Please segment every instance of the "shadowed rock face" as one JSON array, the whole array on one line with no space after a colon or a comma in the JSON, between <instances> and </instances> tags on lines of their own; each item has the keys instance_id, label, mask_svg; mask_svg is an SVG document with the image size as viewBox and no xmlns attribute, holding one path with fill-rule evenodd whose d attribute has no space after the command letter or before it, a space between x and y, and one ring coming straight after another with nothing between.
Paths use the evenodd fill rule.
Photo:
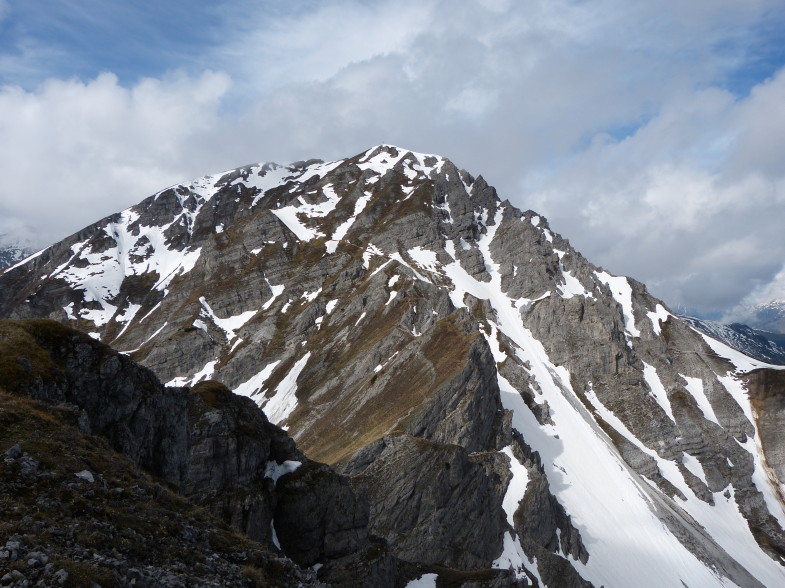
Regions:
<instances>
[{"instance_id":1,"label":"shadowed rock face","mask_svg":"<svg viewBox=\"0 0 785 588\"><path fill-rule=\"evenodd\" d=\"M71 406L77 413L81 432L105 436L114 448L130 457L135 463L178 487L183 495L205 507L253 539L273 547L271 528L277 529L282 550L297 563L307 566L361 553L370 546L367 528L368 504L358 498L346 479L327 467L305 458L288 435L270 422L251 400L237 396L216 382L203 382L192 388L164 388L150 371L85 335L51 321L35 320L31 321L0 321L0 345L3 361L0 367L0 388L52 404ZM294 473L273 474L279 464L294 464ZM390 582L396 577L395 563L387 556L392 573ZM352 576L358 581L365 577L362 568Z\"/></svg>"},{"instance_id":2,"label":"shadowed rock face","mask_svg":"<svg viewBox=\"0 0 785 588\"><path fill-rule=\"evenodd\" d=\"M511 568L518 580L557 585L716 585L721 577L743 587L785 583L780 557L785 551L779 477L782 467L778 421L781 380L770 368L752 363L700 334L646 292L644 285L593 266L532 211L523 212L498 198L493 188L444 159L383 146L339 162L252 166L170 188L55 245L27 263L0 276L0 316L44 316L70 323L123 350L176 388L213 378L261 406L272 424L285 427L305 456L337 466L369 501L368 513L336 497L334 504L313 504L304 489L323 474L304 465L266 492L291 492L279 504L298 505L312 522L340 513L347 526L324 533L325 544L290 534L288 522L278 534L281 544L307 562L336 557L355 542L380 575L389 562L372 557L373 540L364 543L364 526L387 540L396 556L462 569ZM190 400L186 397L194 490L201 487L241 528L255 528L270 515L260 504L230 499L215 481L260 467L274 446L255 446L261 433L226 435L226 431L267 431L266 426L224 409L215 423L210 399ZM349 496L343 477L326 484L336 496ZM272 512L277 530L284 513Z\"/></svg>"},{"instance_id":3,"label":"shadowed rock face","mask_svg":"<svg viewBox=\"0 0 785 588\"><path fill-rule=\"evenodd\" d=\"M366 492L373 507L371 514L371 531L388 539L395 554L404 559L468 569L483 567L499 553L505 524L501 511L503 493L509 474L506 461L501 454L490 452L471 455L460 445L445 445L406 435L384 437L356 454L344 471L351 474L354 486ZM428 534L436 548L423 550L422 530ZM400 473L402 468L409 471L404 477ZM497 517L488 516L488 513L500 513Z\"/></svg>"}]
</instances>

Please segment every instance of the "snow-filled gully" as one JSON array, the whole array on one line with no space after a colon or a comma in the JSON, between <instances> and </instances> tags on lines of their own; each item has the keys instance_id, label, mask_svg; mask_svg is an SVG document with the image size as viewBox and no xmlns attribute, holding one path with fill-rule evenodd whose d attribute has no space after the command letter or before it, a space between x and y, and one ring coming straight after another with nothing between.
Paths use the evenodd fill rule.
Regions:
<instances>
[{"instance_id":1,"label":"snow-filled gully","mask_svg":"<svg viewBox=\"0 0 785 588\"><path fill-rule=\"evenodd\" d=\"M447 275L455 286L450 296L457 307L462 306L465 293L490 302L496 315L485 335L499 364L507 358L497 335L502 333L513 342L515 357L525 366L539 388L536 401L547 401L554 426L541 426L511 383L499 373L498 380L503 406L513 413L512 426L521 433L530 447L541 455L550 487L578 529L590 557L586 564L571 559L571 563L584 578L599 586L731 586L735 584L697 559L659 519L648 483L629 468L616 449L571 388L569 371L552 363L541 343L524 327L518 309L530 300L512 300L502 292L499 266L494 263L489 248L502 217L502 208L478 243L492 281L479 283L455 261L439 268L434 253L417 248L408 254L423 270ZM699 500L691 491L674 463L656 457L662 473L690 499L683 508L708 530L726 552L766 585L785 585L785 574L780 566L760 550L733 500L716 493L714 508ZM506 533L503 550L493 565L512 569L523 578L525 569L539 577L536 559L526 555L515 533ZM528 478L523 467L513 456L510 447L504 450L511 462L512 479L502 503L509 522L525 492ZM628 280L607 275L598 275L611 288L624 311L627 338L640 336L633 319ZM570 282L562 295L585 295L586 290ZM665 391L657 398L668 414L672 415ZM611 424L624 435L631 435L617 418ZM448 241L446 250L455 260L455 245ZM589 397L599 411L605 410L594 395ZM651 323L667 318L656 312ZM687 455L685 465L696 468ZM643 444L631 437L630 441L643 448ZM646 375L653 383L656 373Z\"/></svg>"}]
</instances>

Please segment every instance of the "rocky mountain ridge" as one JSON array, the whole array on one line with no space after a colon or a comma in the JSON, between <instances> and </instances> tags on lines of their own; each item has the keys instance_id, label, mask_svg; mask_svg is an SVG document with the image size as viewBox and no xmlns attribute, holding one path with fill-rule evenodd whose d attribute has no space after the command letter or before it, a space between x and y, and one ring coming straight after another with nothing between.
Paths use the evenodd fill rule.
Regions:
<instances>
[{"instance_id":1,"label":"rocky mountain ridge","mask_svg":"<svg viewBox=\"0 0 785 588\"><path fill-rule=\"evenodd\" d=\"M759 304L749 309L749 321L752 326L762 330L779 334L785 333L785 300L771 300L765 303Z\"/></svg>"},{"instance_id":2,"label":"rocky mountain ridge","mask_svg":"<svg viewBox=\"0 0 785 588\"><path fill-rule=\"evenodd\" d=\"M344 161L250 166L170 188L87 228L0 276L0 315L17 318L42 316L69 323L124 351L175 387L214 378L260 405L272 422L286 428L307 457L335 465L370 502L369 531L386 538L395 557L463 569L513 569L518 581L552 586L777 585L785 581L782 485L785 449L777 425L783 392L778 371L697 332L631 279L612 275L584 259L538 215L501 201L482 177L475 178L442 158L382 145Z\"/></svg>"},{"instance_id":3,"label":"rocky mountain ridge","mask_svg":"<svg viewBox=\"0 0 785 588\"><path fill-rule=\"evenodd\" d=\"M24 244L8 242L3 235L0 235L0 270L13 265L21 261L36 251L29 246Z\"/></svg>"},{"instance_id":4,"label":"rocky mountain ridge","mask_svg":"<svg viewBox=\"0 0 785 588\"><path fill-rule=\"evenodd\" d=\"M757 330L740 323L725 324L714 321L685 316L679 317L701 332L724 343L730 347L748 356L766 363L778 365L785 365L785 349L779 341L785 341L785 337L779 337L775 334Z\"/></svg>"}]
</instances>

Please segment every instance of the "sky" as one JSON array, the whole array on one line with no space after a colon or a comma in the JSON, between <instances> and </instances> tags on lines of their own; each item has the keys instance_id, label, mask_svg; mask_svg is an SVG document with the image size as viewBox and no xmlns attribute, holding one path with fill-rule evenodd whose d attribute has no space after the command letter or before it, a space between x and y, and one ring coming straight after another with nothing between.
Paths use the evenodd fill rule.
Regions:
<instances>
[{"instance_id":1,"label":"sky","mask_svg":"<svg viewBox=\"0 0 785 588\"><path fill-rule=\"evenodd\" d=\"M46 246L169 185L253 162L345 158L382 143L443 155L474 175L481 175L518 208L536 210L594 264L642 281L675 311L728 320L742 318L749 305L785 297L785 4L780 0L294 0L290 1L199 0L0 0L0 234Z\"/></svg>"}]
</instances>

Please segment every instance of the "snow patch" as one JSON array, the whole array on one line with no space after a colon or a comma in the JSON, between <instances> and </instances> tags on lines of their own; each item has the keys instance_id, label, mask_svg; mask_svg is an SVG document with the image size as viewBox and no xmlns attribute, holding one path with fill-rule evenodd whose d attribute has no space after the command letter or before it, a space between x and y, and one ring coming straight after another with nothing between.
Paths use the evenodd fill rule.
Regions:
<instances>
[{"instance_id":1,"label":"snow patch","mask_svg":"<svg viewBox=\"0 0 785 588\"><path fill-rule=\"evenodd\" d=\"M264 311L268 310L278 297L285 289L285 285L272 285L266 277L265 280L272 293L271 297L268 299L262 307L261 310ZM283 309L282 312L286 312Z\"/></svg>"},{"instance_id":2,"label":"snow patch","mask_svg":"<svg viewBox=\"0 0 785 588\"><path fill-rule=\"evenodd\" d=\"M507 520L511 527L515 528L514 519L514 515L517 508L525 493L529 478L527 470L518 460L513 453L512 447L508 445L500 451L510 458L510 469L512 477L509 483L503 500L502 507L506 514ZM511 389L510 383L505 381L507 386ZM498 377L503 380L501 376Z\"/></svg>"},{"instance_id":3,"label":"snow patch","mask_svg":"<svg viewBox=\"0 0 785 588\"><path fill-rule=\"evenodd\" d=\"M708 486L706 479L705 472L699 460L695 457L683 451L682 456L682 462L686 469L699 478L702 482Z\"/></svg>"},{"instance_id":4,"label":"snow patch","mask_svg":"<svg viewBox=\"0 0 785 588\"><path fill-rule=\"evenodd\" d=\"M316 230L305 225L297 216L303 213L298 206L289 206L270 210L299 240L305 242L310 241L315 238L325 236Z\"/></svg>"},{"instance_id":5,"label":"snow patch","mask_svg":"<svg viewBox=\"0 0 785 588\"><path fill-rule=\"evenodd\" d=\"M208 361L202 369L190 376L179 376L172 379L164 385L167 386L173 386L177 387L188 386L193 386L203 380L209 379L214 373L215 367L219 361L217 360Z\"/></svg>"},{"instance_id":6,"label":"snow patch","mask_svg":"<svg viewBox=\"0 0 785 588\"><path fill-rule=\"evenodd\" d=\"M632 300L632 289L627 278L623 276L614 276L604 271L600 272L594 272L600 281L608 285L615 300L619 303L622 308L625 322L625 329L627 334L632 337L640 337L640 331L636 328Z\"/></svg>"},{"instance_id":7,"label":"snow patch","mask_svg":"<svg viewBox=\"0 0 785 588\"><path fill-rule=\"evenodd\" d=\"M309 292L307 291L303 293L303 294L301 298L306 300L307 302L311 302L316 299L321 292L322 292L322 288L321 287L316 290L317 291Z\"/></svg>"},{"instance_id":8,"label":"snow patch","mask_svg":"<svg viewBox=\"0 0 785 588\"><path fill-rule=\"evenodd\" d=\"M654 398L671 420L675 423L675 418L673 414L671 405L665 389L654 367L644 362L643 361L644 369L644 379L651 391Z\"/></svg>"},{"instance_id":9,"label":"snow patch","mask_svg":"<svg viewBox=\"0 0 785 588\"><path fill-rule=\"evenodd\" d=\"M409 581L404 588L436 588L437 584L438 575L434 573L428 573L423 575L417 579Z\"/></svg>"},{"instance_id":10,"label":"snow patch","mask_svg":"<svg viewBox=\"0 0 785 588\"><path fill-rule=\"evenodd\" d=\"M272 423L282 427L286 430L282 425L283 421L293 412L297 405L296 390L297 392L297 379L307 363L311 352L307 352L301 359L296 362L289 372L278 385L272 397L268 399L265 403L260 405L268 418Z\"/></svg>"},{"instance_id":11,"label":"snow patch","mask_svg":"<svg viewBox=\"0 0 785 588\"><path fill-rule=\"evenodd\" d=\"M518 580L526 577L524 561L528 559L525 554L518 538L513 536L509 531L505 531L502 553L492 564L492 568L499 569L512 570ZM546 586L539 577L539 572L534 572L539 581L541 586Z\"/></svg>"},{"instance_id":12,"label":"snow patch","mask_svg":"<svg viewBox=\"0 0 785 588\"><path fill-rule=\"evenodd\" d=\"M343 239L355 222L358 217L365 208L371 197L371 193L366 193L357 199L352 216L335 230L331 238L326 244L327 251L329 254L333 254L337 248L338 243Z\"/></svg>"},{"instance_id":13,"label":"snow patch","mask_svg":"<svg viewBox=\"0 0 785 588\"><path fill-rule=\"evenodd\" d=\"M671 315L661 304L657 304L654 312L647 312L647 316L651 321L653 330L655 335L661 335L661 328L660 324L666 322Z\"/></svg>"},{"instance_id":14,"label":"snow patch","mask_svg":"<svg viewBox=\"0 0 785 588\"><path fill-rule=\"evenodd\" d=\"M440 274L441 266L437 259L437 254L433 251L422 248L418 246L408 251L408 255L417 263L420 268L431 273Z\"/></svg>"},{"instance_id":15,"label":"snow patch","mask_svg":"<svg viewBox=\"0 0 785 588\"><path fill-rule=\"evenodd\" d=\"M744 373L761 368L765 368L781 370L785 368L785 366L768 364L751 358L723 343L701 332L694 327L690 327L699 334L714 352L718 355L730 361L737 372Z\"/></svg>"},{"instance_id":16,"label":"snow patch","mask_svg":"<svg viewBox=\"0 0 785 588\"><path fill-rule=\"evenodd\" d=\"M696 401L705 418L719 425L718 420L708 398L705 393L703 381L699 378L688 377L680 374L680 376L686 381L686 389Z\"/></svg>"},{"instance_id":17,"label":"snow patch","mask_svg":"<svg viewBox=\"0 0 785 588\"><path fill-rule=\"evenodd\" d=\"M203 295L199 300L202 307L200 314L203 318L207 318L220 329L224 332L227 342L231 343L237 336L236 331L243 327L250 319L257 314L257 310L252 310L244 312L238 315L228 317L223 319L218 317L214 312ZM197 326L195 320L194 325Z\"/></svg>"},{"instance_id":18,"label":"snow patch","mask_svg":"<svg viewBox=\"0 0 785 588\"><path fill-rule=\"evenodd\" d=\"M251 397L259 393L263 388L265 383L280 362L281 361L275 361L265 366L260 372L259 372L247 380L236 387L233 391L236 394L243 396Z\"/></svg>"},{"instance_id":19,"label":"snow patch","mask_svg":"<svg viewBox=\"0 0 785 588\"><path fill-rule=\"evenodd\" d=\"M562 297L568 299L574 296L581 296L585 298L589 298L594 299L594 296L586 290L582 283L574 276L570 272L566 270L562 262L562 258L566 255L566 252L553 249L559 259L559 266L565 283L557 285L558 288Z\"/></svg>"},{"instance_id":20,"label":"snow patch","mask_svg":"<svg viewBox=\"0 0 785 588\"><path fill-rule=\"evenodd\" d=\"M286 474L296 471L302 464L302 462L293 460L286 460L280 464L273 460L271 460L266 464L264 477L271 479L274 485L275 485L280 477Z\"/></svg>"}]
</instances>

